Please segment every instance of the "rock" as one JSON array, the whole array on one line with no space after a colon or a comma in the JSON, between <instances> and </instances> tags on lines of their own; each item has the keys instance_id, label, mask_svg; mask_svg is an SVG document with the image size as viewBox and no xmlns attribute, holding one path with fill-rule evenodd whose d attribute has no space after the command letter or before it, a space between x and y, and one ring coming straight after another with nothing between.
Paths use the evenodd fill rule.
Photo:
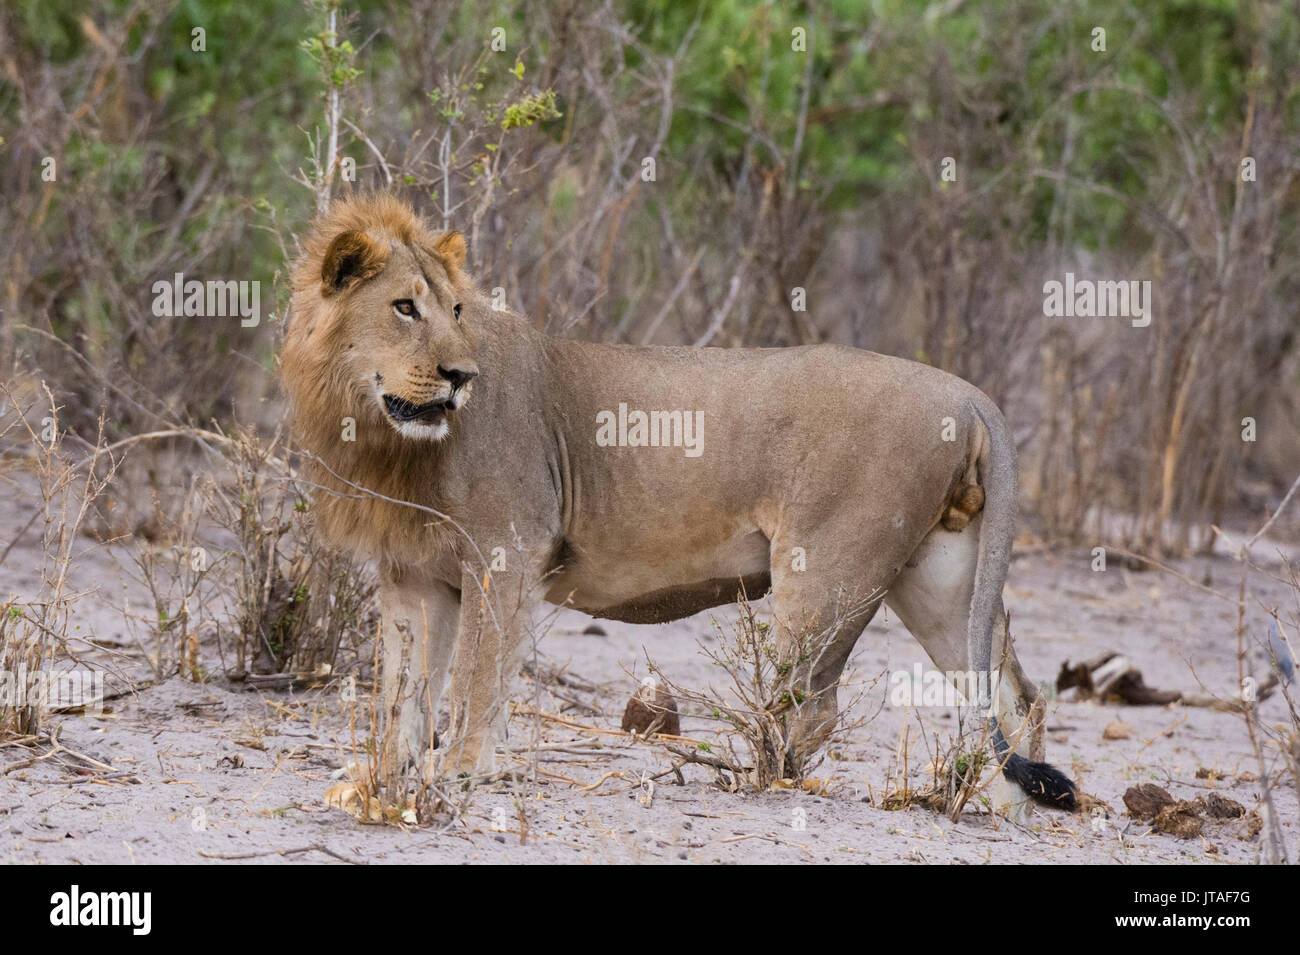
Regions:
<instances>
[{"instance_id":1,"label":"rock","mask_svg":"<svg viewBox=\"0 0 1300 955\"><path fill-rule=\"evenodd\" d=\"M1161 831L1182 838L1191 838L1201 834L1203 827L1203 821L1198 812L1198 807L1195 802L1180 801L1164 806L1156 815L1153 826Z\"/></svg>"},{"instance_id":2,"label":"rock","mask_svg":"<svg viewBox=\"0 0 1300 955\"><path fill-rule=\"evenodd\" d=\"M1132 728L1127 724L1121 721L1117 720L1107 725L1103 731L1102 738L1106 740L1125 740L1131 738L1132 732Z\"/></svg>"},{"instance_id":3,"label":"rock","mask_svg":"<svg viewBox=\"0 0 1300 955\"><path fill-rule=\"evenodd\" d=\"M1123 799L1128 815L1137 820L1146 820L1154 818L1162 808L1174 803L1173 797L1164 789L1152 783L1144 783L1137 786L1131 787L1125 792Z\"/></svg>"},{"instance_id":4,"label":"rock","mask_svg":"<svg viewBox=\"0 0 1300 955\"><path fill-rule=\"evenodd\" d=\"M582 631L583 635L602 636L602 637L607 635L606 631L600 626L597 624L593 623L590 624Z\"/></svg>"},{"instance_id":5,"label":"rock","mask_svg":"<svg viewBox=\"0 0 1300 955\"><path fill-rule=\"evenodd\" d=\"M652 687L643 684L629 700L622 718L621 730L645 736L654 726L654 732L670 735L680 735L680 725L677 702L665 688L656 684Z\"/></svg>"}]
</instances>

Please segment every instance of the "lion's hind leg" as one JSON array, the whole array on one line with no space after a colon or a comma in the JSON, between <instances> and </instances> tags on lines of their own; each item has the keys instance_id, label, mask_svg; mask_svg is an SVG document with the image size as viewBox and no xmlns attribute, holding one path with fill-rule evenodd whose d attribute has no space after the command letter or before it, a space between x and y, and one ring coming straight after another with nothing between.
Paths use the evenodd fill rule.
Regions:
<instances>
[{"instance_id":1,"label":"lion's hind leg","mask_svg":"<svg viewBox=\"0 0 1300 955\"><path fill-rule=\"evenodd\" d=\"M969 697L986 678L970 671L968 652L968 624L978 550L979 515L960 533L937 528L927 536L893 584L885 600L952 685ZM1004 766L990 789L995 809L1013 819L1026 815L1029 798L1060 808L1073 808L1073 786L1059 771L1043 762L1045 703L1020 666L999 601L991 662L997 674L997 685L985 688L992 693L994 705L994 752Z\"/></svg>"},{"instance_id":2,"label":"lion's hind leg","mask_svg":"<svg viewBox=\"0 0 1300 955\"><path fill-rule=\"evenodd\" d=\"M835 730L838 714L837 686L855 644L877 610L896 567L902 566L906 546L892 528L864 534L861 521L848 514L841 520L822 520L811 533L788 530L773 536L770 547L771 593L778 658L789 664L788 678L797 705L788 726L791 747L801 760L815 753Z\"/></svg>"}]
</instances>

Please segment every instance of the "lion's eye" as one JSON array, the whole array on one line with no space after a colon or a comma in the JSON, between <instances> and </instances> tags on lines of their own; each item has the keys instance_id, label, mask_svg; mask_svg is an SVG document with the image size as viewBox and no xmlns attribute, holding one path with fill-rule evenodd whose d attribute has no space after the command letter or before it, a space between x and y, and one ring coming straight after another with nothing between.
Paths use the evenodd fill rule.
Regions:
<instances>
[{"instance_id":1,"label":"lion's eye","mask_svg":"<svg viewBox=\"0 0 1300 955\"><path fill-rule=\"evenodd\" d=\"M461 304L456 304L453 309L453 314L455 319L459 321L461 313Z\"/></svg>"},{"instance_id":2,"label":"lion's eye","mask_svg":"<svg viewBox=\"0 0 1300 955\"><path fill-rule=\"evenodd\" d=\"M394 310L403 317L417 318L420 317L413 301L408 298L403 300L397 300L392 303Z\"/></svg>"}]
</instances>

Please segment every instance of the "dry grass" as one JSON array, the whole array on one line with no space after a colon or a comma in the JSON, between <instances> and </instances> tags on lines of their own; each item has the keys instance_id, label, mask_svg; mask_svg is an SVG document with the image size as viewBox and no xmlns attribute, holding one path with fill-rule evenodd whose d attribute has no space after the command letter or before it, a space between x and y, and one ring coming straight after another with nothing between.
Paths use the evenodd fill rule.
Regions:
<instances>
[{"instance_id":1,"label":"dry grass","mask_svg":"<svg viewBox=\"0 0 1300 955\"><path fill-rule=\"evenodd\" d=\"M74 606L83 594L72 589L70 575L82 529L94 503L114 475L111 465L102 475L74 460L65 452L58 405L49 389L42 384L39 394L28 400L20 399L8 384L0 384L7 415L0 419L0 441L16 439L28 449L17 460L36 477L40 497L27 524L0 554L0 566L9 558L18 539L33 526L39 529L43 549L37 591L26 595L10 594L0 608L0 736L39 737L46 732L49 700L29 691L32 681L46 678L57 661L70 661L78 670L86 671L76 655L70 630ZM103 446L103 422L101 418L95 449Z\"/></svg>"},{"instance_id":2,"label":"dry grass","mask_svg":"<svg viewBox=\"0 0 1300 955\"><path fill-rule=\"evenodd\" d=\"M775 784L803 785L820 764L819 750L870 721L868 717L851 719L847 716L862 694L842 703L835 715L808 730L794 731L799 717L814 713L827 696L833 702L839 687L849 684L848 675L820 692L813 690L808 675L827 651L843 620L836 620L829 626L799 633L789 648L778 648L769 624L758 620L753 606L743 595L738 602L739 618L729 629L715 623L721 640L717 648L702 647L703 654L726 676L729 685L724 689L692 690L673 683L648 659L649 669L676 699L682 712L722 724L730 729L718 751L703 741L690 750L675 742L662 743L677 760L676 767L689 763L703 765L718 771L720 786L733 791L744 785L765 791Z\"/></svg>"},{"instance_id":3,"label":"dry grass","mask_svg":"<svg viewBox=\"0 0 1300 955\"><path fill-rule=\"evenodd\" d=\"M880 807L887 810L905 810L918 806L947 816L955 822L972 799L988 805L984 792L1000 768L987 754L988 742L987 728L977 736L963 733L960 716L956 732L943 744L936 733L927 740L923 723L914 738L910 726L905 725L900 735L886 787L879 799ZM916 738L925 744L926 771L929 777L928 782L915 789L911 782L911 768L920 756L911 750Z\"/></svg>"},{"instance_id":4,"label":"dry grass","mask_svg":"<svg viewBox=\"0 0 1300 955\"><path fill-rule=\"evenodd\" d=\"M276 673L330 674L336 667L341 648L357 651L373 629L377 614L375 577L360 563L323 545L312 532L310 488L297 480L288 462L290 450L279 429L267 440L242 429L222 444L227 470L225 480L209 480L204 487L206 515L215 526L231 533L235 539L225 562L224 583L232 599L233 676Z\"/></svg>"},{"instance_id":5,"label":"dry grass","mask_svg":"<svg viewBox=\"0 0 1300 955\"><path fill-rule=\"evenodd\" d=\"M1267 575L1279 579L1275 572L1257 562L1252 550L1300 494L1300 476L1296 479L1273 513L1265 519L1249 538L1236 539L1215 525L1210 529L1226 543L1241 568L1235 595L1219 592L1149 557L1134 553L1136 559L1221 600L1236 605L1236 693L1226 700L1214 694L1184 700L1184 705L1206 706L1241 715L1256 762L1261 801L1265 805L1261 860L1269 864L1288 863L1285 840L1273 796L1274 789L1287 777L1300 788L1300 711L1297 707L1294 677L1289 680L1281 673L1288 664L1295 668L1297 643L1295 635L1300 629L1300 573L1283 554L1282 564L1294 598L1289 614L1280 607L1262 605L1249 586L1253 575ZM1287 705L1287 722L1270 725L1259 718L1259 704L1277 692ZM1254 629L1248 621L1251 609L1261 609L1271 622L1269 627ZM1264 661L1267 672L1260 678L1257 674L1257 661ZM1269 639L1269 628L1276 630L1276 638Z\"/></svg>"}]
</instances>

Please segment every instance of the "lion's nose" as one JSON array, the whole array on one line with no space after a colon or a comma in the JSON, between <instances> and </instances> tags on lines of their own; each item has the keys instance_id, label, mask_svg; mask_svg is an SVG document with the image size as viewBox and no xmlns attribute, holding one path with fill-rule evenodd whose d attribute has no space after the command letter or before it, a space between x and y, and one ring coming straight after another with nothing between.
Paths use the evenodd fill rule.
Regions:
<instances>
[{"instance_id":1,"label":"lion's nose","mask_svg":"<svg viewBox=\"0 0 1300 955\"><path fill-rule=\"evenodd\" d=\"M449 367L439 366L436 371L452 385L453 390L461 388L479 374L477 366L471 362L462 362Z\"/></svg>"}]
</instances>

